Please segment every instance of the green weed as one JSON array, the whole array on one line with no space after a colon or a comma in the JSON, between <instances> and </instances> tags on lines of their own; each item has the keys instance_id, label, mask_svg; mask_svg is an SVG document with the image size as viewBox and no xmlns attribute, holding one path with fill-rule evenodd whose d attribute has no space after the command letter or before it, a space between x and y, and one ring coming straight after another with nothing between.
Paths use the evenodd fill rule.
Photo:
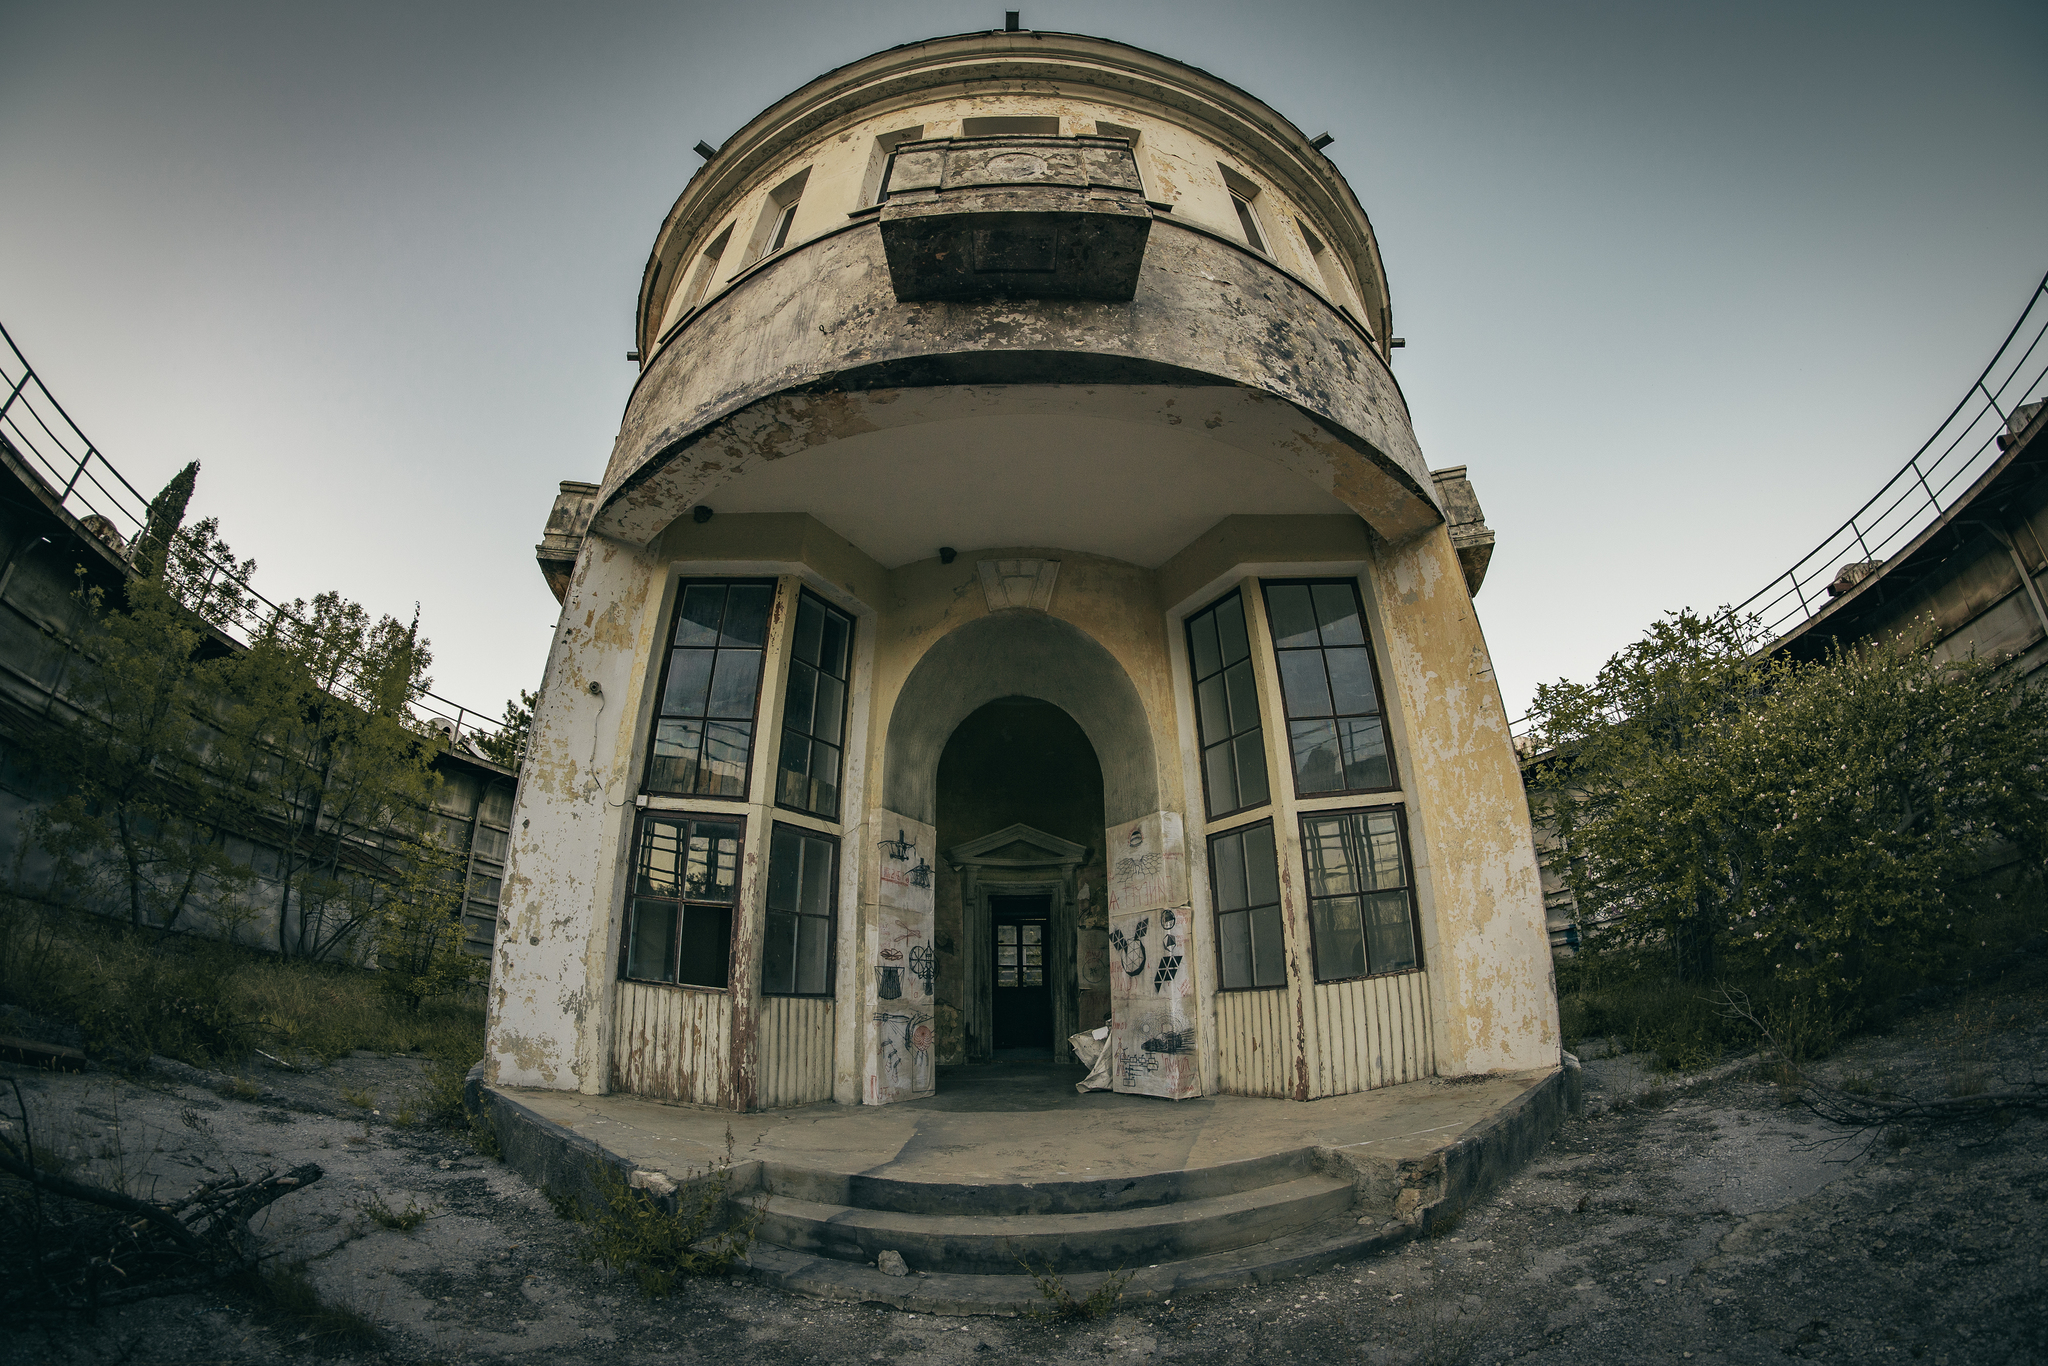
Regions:
<instances>
[{"instance_id":1,"label":"green weed","mask_svg":"<svg viewBox=\"0 0 2048 1366\"><path fill-rule=\"evenodd\" d=\"M728 1127L725 1156L702 1172L692 1173L677 1182L672 1211L649 1191L633 1187L619 1171L607 1164L595 1167L590 1174L598 1197L595 1207L586 1212L588 1230L578 1250L585 1261L632 1274L644 1295L655 1299L671 1294L685 1278L726 1273L751 1247L763 1209L758 1204L737 1214L730 1209L734 1139Z\"/></svg>"},{"instance_id":2,"label":"green weed","mask_svg":"<svg viewBox=\"0 0 2048 1366\"><path fill-rule=\"evenodd\" d=\"M1027 1311L1031 1317L1045 1324L1094 1321L1108 1317L1120 1306L1124 1290L1134 1273L1120 1266L1106 1276L1085 1298L1074 1295L1067 1286L1064 1277L1049 1259L1042 1269L1034 1267L1027 1256L1020 1255L1016 1258L1038 1290L1043 1302Z\"/></svg>"},{"instance_id":3,"label":"green weed","mask_svg":"<svg viewBox=\"0 0 2048 1366\"><path fill-rule=\"evenodd\" d=\"M345 1102L362 1110L373 1110L377 1104L374 1092L367 1088L355 1088L343 1087L340 1093Z\"/></svg>"},{"instance_id":4,"label":"green weed","mask_svg":"<svg viewBox=\"0 0 2048 1366\"><path fill-rule=\"evenodd\" d=\"M387 1230L409 1232L432 1215L437 1207L420 1205L409 1197L403 1210L393 1209L379 1194L372 1192L358 1202L357 1208L374 1223Z\"/></svg>"}]
</instances>

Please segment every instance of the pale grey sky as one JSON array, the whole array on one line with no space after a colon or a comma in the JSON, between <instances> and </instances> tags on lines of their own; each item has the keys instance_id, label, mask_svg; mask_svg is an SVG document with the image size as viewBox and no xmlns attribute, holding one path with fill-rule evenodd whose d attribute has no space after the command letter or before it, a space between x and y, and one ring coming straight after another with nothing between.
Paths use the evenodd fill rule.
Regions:
<instances>
[{"instance_id":1,"label":"pale grey sky","mask_svg":"<svg viewBox=\"0 0 2048 1366\"><path fill-rule=\"evenodd\" d=\"M1262 96L1310 133L1323 131L1379 231L1404 349L1394 362L1431 465L1467 464L1500 543L1479 604L1511 714L1539 680L1586 675L1662 610L1744 599L1852 512L1950 410L2048 267L2048 83L2039 78L2048 7L2013 4L1148 3L1026 3L1024 25L1123 39L1201 67ZM600 475L634 371L625 361L635 292L655 230L699 159L765 105L822 71L894 43L1002 24L1001 4L342 5L7 3L0 3L0 316L65 405L137 485L152 491L187 458L205 462L194 515L216 514L273 598L336 589L399 616L420 600L441 693L489 709L538 680L556 610L531 557L556 480Z\"/></svg>"}]
</instances>

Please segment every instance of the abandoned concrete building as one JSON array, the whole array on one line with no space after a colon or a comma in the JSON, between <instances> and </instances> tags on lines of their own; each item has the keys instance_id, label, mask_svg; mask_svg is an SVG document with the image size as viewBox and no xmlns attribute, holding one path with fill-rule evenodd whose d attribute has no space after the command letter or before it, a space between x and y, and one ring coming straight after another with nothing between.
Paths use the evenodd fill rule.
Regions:
<instances>
[{"instance_id":1,"label":"abandoned concrete building","mask_svg":"<svg viewBox=\"0 0 2048 1366\"><path fill-rule=\"evenodd\" d=\"M1493 545L1462 467L1431 474L1391 369L1389 291L1366 212L1316 140L1252 95L1172 60L1102 39L1026 31L963 35L888 50L819 76L711 150L659 229L637 302L637 381L601 481L563 483L538 556L562 607L517 799L491 991L487 1080L496 1087L628 1095L742 1111L829 1101L875 1105L943 1094L953 1069L1068 1056L1068 1036L1106 1025L1113 1090L1143 1097L1256 1096L1308 1101L1433 1077L1557 1068L1559 1040L1541 893L1516 759L1473 601Z\"/></svg>"}]
</instances>

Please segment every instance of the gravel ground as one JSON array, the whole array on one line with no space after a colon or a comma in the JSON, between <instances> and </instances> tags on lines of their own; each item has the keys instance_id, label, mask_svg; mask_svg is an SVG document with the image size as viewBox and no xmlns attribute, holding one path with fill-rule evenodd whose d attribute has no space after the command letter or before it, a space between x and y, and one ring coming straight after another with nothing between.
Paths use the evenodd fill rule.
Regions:
<instances>
[{"instance_id":1,"label":"gravel ground","mask_svg":"<svg viewBox=\"0 0 2048 1366\"><path fill-rule=\"evenodd\" d=\"M1299 1280L1123 1312L1101 1322L1055 1327L1024 1320L938 1318L788 1297L735 1279L698 1282L660 1303L574 1257L576 1230L520 1179L450 1134L392 1123L419 1064L361 1054L314 1074L260 1073L256 1099L219 1095L189 1070L138 1082L95 1072L62 1078L16 1071L43 1139L168 1193L213 1171L320 1162L326 1179L275 1204L257 1228L269 1251L300 1261L325 1301L352 1309L378 1326L375 1346L317 1337L232 1294L180 1295L104 1311L98 1320L0 1324L0 1363L261 1363L317 1357L368 1362L728 1363L1069 1361L1539 1363L1839 1361L2048 1362L2048 1118L1881 1134L1834 1128L1740 1063L1697 1078L1661 1078L1594 1041L1586 1047L1589 1105L1515 1181L1478 1202L1452 1231L1394 1254ZM1830 1080L1910 1095L1937 1096L2031 1080L2048 1043L2048 971L2038 967L1849 1046L1823 1069ZM375 1226L362 1211L373 1195L393 1210L423 1206L430 1216L407 1233ZM343 1090L375 1094L371 1111L343 1099Z\"/></svg>"}]
</instances>

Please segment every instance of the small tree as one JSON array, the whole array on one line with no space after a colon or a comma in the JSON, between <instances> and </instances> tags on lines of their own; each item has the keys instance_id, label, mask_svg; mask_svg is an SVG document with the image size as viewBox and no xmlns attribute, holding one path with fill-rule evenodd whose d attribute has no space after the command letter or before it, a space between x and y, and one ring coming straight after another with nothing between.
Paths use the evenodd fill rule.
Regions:
<instances>
[{"instance_id":1,"label":"small tree","mask_svg":"<svg viewBox=\"0 0 2048 1366\"><path fill-rule=\"evenodd\" d=\"M430 651L415 629L387 616L374 622L362 607L330 592L276 614L230 671L235 707L229 731L239 773L280 845L278 947L287 956L327 957L344 949L359 950L404 862L406 844L421 834L435 783L430 747L414 728L408 704L425 686Z\"/></svg>"},{"instance_id":2,"label":"small tree","mask_svg":"<svg viewBox=\"0 0 2048 1366\"><path fill-rule=\"evenodd\" d=\"M459 990L484 979L489 962L466 951L460 913L465 891L464 861L437 839L422 837L407 840L402 851L403 869L382 907L374 940L381 987L408 1009L416 1011L425 1000Z\"/></svg>"},{"instance_id":3,"label":"small tree","mask_svg":"<svg viewBox=\"0 0 2048 1366\"><path fill-rule=\"evenodd\" d=\"M534 707L537 703L537 695L522 689L516 702L510 700L506 703L499 731L495 734L477 737L478 746L487 758L503 767L516 770L519 766L530 737Z\"/></svg>"},{"instance_id":4,"label":"small tree","mask_svg":"<svg viewBox=\"0 0 2048 1366\"><path fill-rule=\"evenodd\" d=\"M81 644L87 656L67 693L77 716L45 736L39 759L67 793L35 817L32 836L84 883L115 892L132 925L170 927L197 902L229 898L246 884L249 873L226 856L225 839L231 804L209 769L209 737L200 711L221 685L223 661L208 656L209 633L155 579L133 579L127 585L125 609L108 606L102 589L80 589L88 621Z\"/></svg>"},{"instance_id":5,"label":"small tree","mask_svg":"<svg viewBox=\"0 0 2048 1366\"><path fill-rule=\"evenodd\" d=\"M138 579L151 580L162 577L170 547L180 528L195 485L199 465L197 461L189 463L173 477L149 505L144 526L133 549L131 563Z\"/></svg>"}]
</instances>

